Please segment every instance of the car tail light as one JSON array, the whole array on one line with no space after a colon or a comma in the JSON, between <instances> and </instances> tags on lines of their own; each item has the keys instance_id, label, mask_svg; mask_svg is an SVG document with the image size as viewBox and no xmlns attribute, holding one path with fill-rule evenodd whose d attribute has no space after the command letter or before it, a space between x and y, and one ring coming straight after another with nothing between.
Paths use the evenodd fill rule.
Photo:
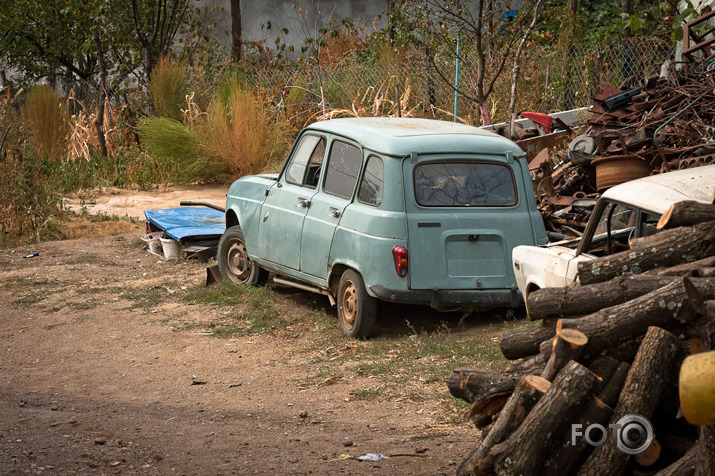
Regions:
<instances>
[{"instance_id":1,"label":"car tail light","mask_svg":"<svg viewBox=\"0 0 715 476\"><path fill-rule=\"evenodd\" d=\"M408 252L406 248L402 246L395 246L392 251L395 265L396 272L400 277L404 277L407 275L408 267Z\"/></svg>"}]
</instances>

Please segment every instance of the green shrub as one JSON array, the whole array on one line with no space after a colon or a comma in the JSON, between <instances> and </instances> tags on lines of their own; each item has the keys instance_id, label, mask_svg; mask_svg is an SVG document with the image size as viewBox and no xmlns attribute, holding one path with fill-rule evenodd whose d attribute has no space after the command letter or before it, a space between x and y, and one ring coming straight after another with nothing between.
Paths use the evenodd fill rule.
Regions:
<instances>
[{"instance_id":1,"label":"green shrub","mask_svg":"<svg viewBox=\"0 0 715 476\"><path fill-rule=\"evenodd\" d=\"M30 137L35 147L37 154L42 158L46 157L52 160L61 161L66 158L69 129L69 116L67 106L54 89L47 85L36 85L29 90L22 110L29 127Z\"/></svg>"},{"instance_id":2,"label":"green shrub","mask_svg":"<svg viewBox=\"0 0 715 476\"><path fill-rule=\"evenodd\" d=\"M187 105L186 96L189 91L189 78L187 66L185 62L176 62L169 56L164 56L158 62L152 71L149 83L149 89L157 115L179 121L183 119L182 109L186 109Z\"/></svg>"},{"instance_id":3,"label":"green shrub","mask_svg":"<svg viewBox=\"0 0 715 476\"><path fill-rule=\"evenodd\" d=\"M225 181L227 176L227 171L224 165L203 155L197 138L195 134L178 121L166 118L146 118L140 122L139 127L140 134L152 157L164 163L171 181L181 183L188 183L200 181L209 182Z\"/></svg>"}]
</instances>

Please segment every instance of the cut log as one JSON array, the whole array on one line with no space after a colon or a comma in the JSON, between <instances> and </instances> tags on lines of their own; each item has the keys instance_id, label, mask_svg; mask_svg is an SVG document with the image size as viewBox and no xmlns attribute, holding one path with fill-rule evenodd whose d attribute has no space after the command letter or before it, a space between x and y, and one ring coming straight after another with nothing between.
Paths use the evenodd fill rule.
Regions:
<instances>
[{"instance_id":1,"label":"cut log","mask_svg":"<svg viewBox=\"0 0 715 476\"><path fill-rule=\"evenodd\" d=\"M701 268L694 270L693 275L693 276L706 278L704 277L715 277L715 267L708 267L706 268Z\"/></svg>"},{"instance_id":2,"label":"cut log","mask_svg":"<svg viewBox=\"0 0 715 476\"><path fill-rule=\"evenodd\" d=\"M616 368L613 374L598 393L598 398L604 402L608 406L613 407L617 402L626 378L631 366L625 362L620 362Z\"/></svg>"},{"instance_id":3,"label":"cut log","mask_svg":"<svg viewBox=\"0 0 715 476\"><path fill-rule=\"evenodd\" d=\"M500 411L506 403L512 393L511 390L507 392L497 393L479 399L473 402L468 413L467 418L471 420L474 415L486 415L491 417Z\"/></svg>"},{"instance_id":4,"label":"cut log","mask_svg":"<svg viewBox=\"0 0 715 476\"><path fill-rule=\"evenodd\" d=\"M470 419L476 428L483 428L489 426L493 422L493 418L491 415L481 414L474 414Z\"/></svg>"},{"instance_id":5,"label":"cut log","mask_svg":"<svg viewBox=\"0 0 715 476\"><path fill-rule=\"evenodd\" d=\"M696 261L685 263L670 267L653 270L653 273L660 276L690 276L699 269L704 268L709 268L715 266L715 256L711 256Z\"/></svg>"},{"instance_id":6,"label":"cut log","mask_svg":"<svg viewBox=\"0 0 715 476\"><path fill-rule=\"evenodd\" d=\"M505 358L513 360L533 355L539 353L539 344L555 335L555 322L545 322L540 325L520 329L513 331L503 333L500 340L500 348Z\"/></svg>"},{"instance_id":7,"label":"cut log","mask_svg":"<svg viewBox=\"0 0 715 476\"><path fill-rule=\"evenodd\" d=\"M649 327L629 372L614 411L607 431L608 437L607 441L613 441L611 425L627 423L619 420L630 415L641 415L647 419L651 417L660 397L667 385L677 357L679 345L678 337L658 327ZM605 444L596 448L581 468L579 474L587 475L608 474L621 474L625 469L632 455L622 452L618 445ZM638 443L631 445L626 444L627 448L638 447ZM620 441L625 441L621 436Z\"/></svg>"},{"instance_id":8,"label":"cut log","mask_svg":"<svg viewBox=\"0 0 715 476\"><path fill-rule=\"evenodd\" d=\"M628 340L622 343L604 350L601 355L612 357L620 361L632 361L636 354L644 336L643 334L639 336Z\"/></svg>"},{"instance_id":9,"label":"cut log","mask_svg":"<svg viewBox=\"0 0 715 476\"><path fill-rule=\"evenodd\" d=\"M538 474L541 469L548 454L551 437L578 417L580 411L598 380L598 377L585 367L572 360L561 370L548 390L529 413L520 426L503 442L493 447L486 459L479 462L481 466L477 469L489 468L492 460L494 471L498 474Z\"/></svg>"},{"instance_id":10,"label":"cut log","mask_svg":"<svg viewBox=\"0 0 715 476\"><path fill-rule=\"evenodd\" d=\"M610 280L615 277L629 273L634 274L640 274L646 271L660 267L671 266L704 258L715 254L715 220L690 227L683 227L675 228L650 236L633 240L632 249L610 255L590 261L582 261L578 263L578 278L582 286Z\"/></svg>"},{"instance_id":11,"label":"cut log","mask_svg":"<svg viewBox=\"0 0 715 476\"><path fill-rule=\"evenodd\" d=\"M552 381L567 362L571 360L577 360L583 348L588 342L588 338L580 331L573 329L558 329L550 357L541 376L547 380Z\"/></svg>"},{"instance_id":12,"label":"cut log","mask_svg":"<svg viewBox=\"0 0 715 476\"><path fill-rule=\"evenodd\" d=\"M557 476L572 474L581 462L586 458L593 448L584 437L573 439L572 434L572 429L570 426L555 439L560 444L554 445L545 463L542 475ZM606 425L610 419L613 411L610 407L596 397L592 397L586 404L574 424L579 424L582 432L592 424Z\"/></svg>"},{"instance_id":13,"label":"cut log","mask_svg":"<svg viewBox=\"0 0 715 476\"><path fill-rule=\"evenodd\" d=\"M646 467L651 466L657 462L660 457L661 453L661 446L655 437L654 437L649 447L643 452L635 455L636 462L640 465Z\"/></svg>"},{"instance_id":14,"label":"cut log","mask_svg":"<svg viewBox=\"0 0 715 476\"><path fill-rule=\"evenodd\" d=\"M691 476L695 474L698 464L698 445L696 444L682 457L656 474L655 476Z\"/></svg>"},{"instance_id":15,"label":"cut log","mask_svg":"<svg viewBox=\"0 0 715 476\"><path fill-rule=\"evenodd\" d=\"M689 226L709 221L715 220L715 205L703 203L695 201L683 201L672 204L661 217L657 224L657 230L665 229L683 226Z\"/></svg>"},{"instance_id":16,"label":"cut log","mask_svg":"<svg viewBox=\"0 0 715 476\"><path fill-rule=\"evenodd\" d=\"M669 283L676 278L653 275L630 275L615 278L606 282L589 285L573 286L558 288L544 288L531 292L528 296L528 306L533 319L539 319L572 316L585 315L595 312L603 308L605 303L611 306L623 303L635 298L653 291Z\"/></svg>"},{"instance_id":17,"label":"cut log","mask_svg":"<svg viewBox=\"0 0 715 476\"><path fill-rule=\"evenodd\" d=\"M455 369L448 380L447 385L452 395L470 403L489 396L506 392L512 392L524 374L523 372L498 372L486 370L470 369Z\"/></svg>"},{"instance_id":18,"label":"cut log","mask_svg":"<svg viewBox=\"0 0 715 476\"><path fill-rule=\"evenodd\" d=\"M502 441L521 424L531 409L552 384L548 381L535 375L527 375L523 377L499 415L493 426L484 438L479 446L473 450L461 464L458 470L457 474L471 474L476 463L486 458L491 448Z\"/></svg>"},{"instance_id":19,"label":"cut log","mask_svg":"<svg viewBox=\"0 0 715 476\"><path fill-rule=\"evenodd\" d=\"M681 281L675 281L657 290L622 304L601 310L588 316L575 319L559 319L557 327L578 329L588 337L589 341L584 352L584 357L599 355L603 350L625 342L645 333L649 326L665 326L686 323L698 315L695 309L702 309L704 305L702 294L699 289L693 285L689 278L681 278ZM715 293L715 282L710 282L706 290L710 293ZM700 281L707 281L711 278L704 278Z\"/></svg>"},{"instance_id":20,"label":"cut log","mask_svg":"<svg viewBox=\"0 0 715 476\"><path fill-rule=\"evenodd\" d=\"M540 354L535 355L524 358L524 360L518 363L510 365L506 370L508 372L523 372L530 374L538 375L542 372L546 362L544 355Z\"/></svg>"},{"instance_id":21,"label":"cut log","mask_svg":"<svg viewBox=\"0 0 715 476\"><path fill-rule=\"evenodd\" d=\"M619 365L620 361L610 356L605 356L605 355L597 358L588 366L591 371L597 375L601 379L595 388L595 392L600 392L605 386Z\"/></svg>"}]
</instances>

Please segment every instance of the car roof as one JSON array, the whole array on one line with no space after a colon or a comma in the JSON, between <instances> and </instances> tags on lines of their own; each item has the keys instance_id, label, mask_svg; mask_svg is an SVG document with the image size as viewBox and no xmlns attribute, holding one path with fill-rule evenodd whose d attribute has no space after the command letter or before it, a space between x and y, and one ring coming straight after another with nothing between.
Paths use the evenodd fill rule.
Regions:
<instances>
[{"instance_id":1,"label":"car roof","mask_svg":"<svg viewBox=\"0 0 715 476\"><path fill-rule=\"evenodd\" d=\"M674 203L681 201L690 200L707 203L711 202L715 188L715 164L650 176L631 181L612 187L603 194L602 198L621 202L656 213L662 214Z\"/></svg>"},{"instance_id":2,"label":"car roof","mask_svg":"<svg viewBox=\"0 0 715 476\"><path fill-rule=\"evenodd\" d=\"M523 156L524 152L514 143L494 133L472 126L451 122L430 119L412 118L365 117L367 118L343 118L313 123L306 130L320 131L342 136L357 141L366 148L382 154L403 157L415 152L420 154L431 153L478 153L492 155L503 155L509 150L517 157Z\"/></svg>"}]
</instances>

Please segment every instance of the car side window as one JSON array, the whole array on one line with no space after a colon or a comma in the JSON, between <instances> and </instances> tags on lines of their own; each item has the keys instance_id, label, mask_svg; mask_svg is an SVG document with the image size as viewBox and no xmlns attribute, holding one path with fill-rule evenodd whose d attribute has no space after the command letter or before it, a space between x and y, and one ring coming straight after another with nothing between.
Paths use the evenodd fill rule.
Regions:
<instances>
[{"instance_id":1,"label":"car side window","mask_svg":"<svg viewBox=\"0 0 715 476\"><path fill-rule=\"evenodd\" d=\"M315 188L319 181L326 149L326 140L323 137L316 146L312 154L306 170L305 177L303 181L304 185L311 188Z\"/></svg>"},{"instance_id":2,"label":"car side window","mask_svg":"<svg viewBox=\"0 0 715 476\"><path fill-rule=\"evenodd\" d=\"M615 252L625 250L629 248L628 241L634 234L637 223L638 213L636 209L622 204L611 202L604 207L592 237L589 245L584 251L597 256L602 256L609 255Z\"/></svg>"},{"instance_id":3,"label":"car side window","mask_svg":"<svg viewBox=\"0 0 715 476\"><path fill-rule=\"evenodd\" d=\"M358 193L358 201L367 205L378 206L381 204L383 196L384 178L384 165L381 158L373 155L369 157L365 169L360 187Z\"/></svg>"},{"instance_id":4,"label":"car side window","mask_svg":"<svg viewBox=\"0 0 715 476\"><path fill-rule=\"evenodd\" d=\"M339 197L348 199L352 196L358 177L362 163L362 152L358 147L341 141L335 140L331 146L323 188L325 192Z\"/></svg>"},{"instance_id":5,"label":"car side window","mask_svg":"<svg viewBox=\"0 0 715 476\"><path fill-rule=\"evenodd\" d=\"M319 136L307 134L302 137L297 145L286 169L285 176L286 181L292 184L299 185L304 185L307 175L306 173L308 165L318 153L321 157L321 161L325 150L325 139ZM321 143L322 145L322 153L321 150Z\"/></svg>"}]
</instances>

